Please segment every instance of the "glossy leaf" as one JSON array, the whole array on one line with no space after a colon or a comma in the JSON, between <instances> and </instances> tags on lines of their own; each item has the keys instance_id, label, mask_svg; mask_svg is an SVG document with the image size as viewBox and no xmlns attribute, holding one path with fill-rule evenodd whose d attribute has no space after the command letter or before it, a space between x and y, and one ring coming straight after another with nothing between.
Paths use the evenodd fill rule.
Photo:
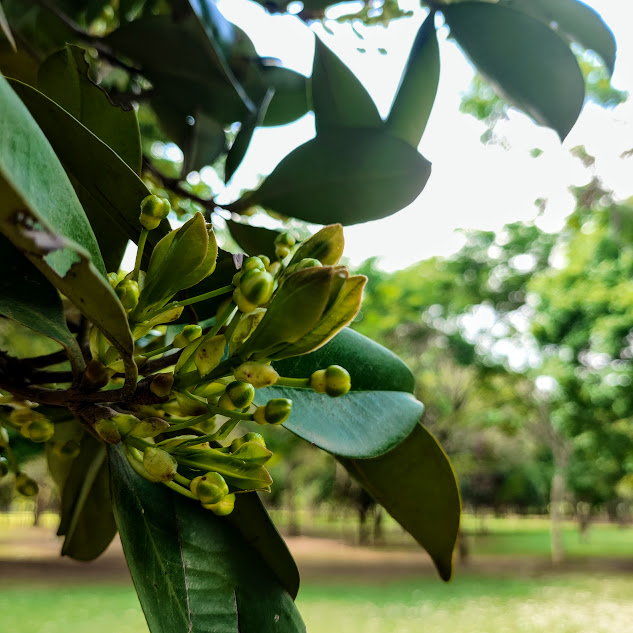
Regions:
<instances>
[{"instance_id":1,"label":"glossy leaf","mask_svg":"<svg viewBox=\"0 0 633 633\"><path fill-rule=\"evenodd\" d=\"M57 154L72 182L95 232L99 236L101 249L108 256L127 243L128 238L137 242L142 228L139 221L140 203L150 193L145 184L126 164L118 155L77 120L39 91L18 82L10 82L28 108ZM148 243L155 244L169 229L169 223L165 219L157 230L149 232ZM118 260L114 266L110 265L110 269L118 268ZM149 248L145 256L149 258Z\"/></svg>"},{"instance_id":2,"label":"glossy leaf","mask_svg":"<svg viewBox=\"0 0 633 633\"><path fill-rule=\"evenodd\" d=\"M0 269L4 272L0 283L0 314L13 319L35 331L56 340L66 349L72 366L76 374L84 368L83 356L75 338L67 327L62 301L58 292L43 275L8 239L0 234Z\"/></svg>"},{"instance_id":3,"label":"glossy leaf","mask_svg":"<svg viewBox=\"0 0 633 633\"><path fill-rule=\"evenodd\" d=\"M248 194L229 207L237 212L253 205L260 205L280 213L314 223L325 224L336 222L351 224L382 218L392 214L414 201L425 186L431 171L431 164L408 144L383 130L351 128L323 131L315 138L296 149L283 159L258 190Z\"/></svg>"},{"instance_id":4,"label":"glossy leaf","mask_svg":"<svg viewBox=\"0 0 633 633\"><path fill-rule=\"evenodd\" d=\"M218 517L194 501L183 497L161 485L148 482L133 473L120 449L110 449L113 500L122 543L139 598L152 633L171 633L175 631L194 631L198 633L294 633L306 630L291 597L283 587L273 571L226 517Z\"/></svg>"},{"instance_id":5,"label":"glossy leaf","mask_svg":"<svg viewBox=\"0 0 633 633\"><path fill-rule=\"evenodd\" d=\"M415 39L386 124L387 129L395 136L407 142L414 147L418 147L430 116L439 83L440 67L439 50L434 22L436 13L432 10L423 23Z\"/></svg>"},{"instance_id":6,"label":"glossy leaf","mask_svg":"<svg viewBox=\"0 0 633 633\"><path fill-rule=\"evenodd\" d=\"M227 224L232 236L245 253L249 255L257 255L262 254L267 256L272 260L276 259L274 241L279 232L273 230L244 223L239 223L228 219Z\"/></svg>"},{"instance_id":7,"label":"glossy leaf","mask_svg":"<svg viewBox=\"0 0 633 633\"><path fill-rule=\"evenodd\" d=\"M126 110L113 104L105 92L89 79L89 66L85 59L86 51L79 46L68 46L46 59L40 67L38 73L37 88L79 121L120 156L134 172L140 173L142 157L139 128L136 114L133 108Z\"/></svg>"},{"instance_id":8,"label":"glossy leaf","mask_svg":"<svg viewBox=\"0 0 633 633\"><path fill-rule=\"evenodd\" d=\"M192 125L187 124L182 126L178 143L181 147L184 154L183 173L187 174L192 171L199 171L202 167L213 164L217 158L226 151L226 139L224 129L217 121L199 110L193 118Z\"/></svg>"},{"instance_id":9,"label":"glossy leaf","mask_svg":"<svg viewBox=\"0 0 633 633\"><path fill-rule=\"evenodd\" d=\"M63 168L46 138L27 109L4 78L0 77L0 110L3 114L0 130L0 222L2 231L60 291L70 299L92 322L98 326L128 361L128 385L135 376L135 366L130 362L133 344L125 312L106 279L104 265L92 230ZM21 84L24 89L37 92Z\"/></svg>"},{"instance_id":10,"label":"glossy leaf","mask_svg":"<svg viewBox=\"0 0 633 633\"><path fill-rule=\"evenodd\" d=\"M418 424L408 438L388 453L373 459L339 459L345 467L372 496L380 504L417 540L431 556L442 579L449 580L452 573L452 557L458 534L460 518L460 500L456 479L448 458L435 439L423 426Z\"/></svg>"},{"instance_id":11,"label":"glossy leaf","mask_svg":"<svg viewBox=\"0 0 633 633\"><path fill-rule=\"evenodd\" d=\"M4 35L7 39L13 51L17 50L16 44L9 24L4 11L1 3L0 5L0 30Z\"/></svg>"},{"instance_id":12,"label":"glossy leaf","mask_svg":"<svg viewBox=\"0 0 633 633\"><path fill-rule=\"evenodd\" d=\"M332 341L311 354L277 362L273 365L281 376L307 378L315 371L336 364L345 367L351 375L352 391L345 396L334 398L305 389L297 389L286 387L271 387L258 390L255 400L260 406L272 398L290 398L293 402L292 412L284 427L321 448L334 454L354 458L380 455L392 449L408 436L419 420L423 407L411 394L414 382L412 374L400 359L388 350L353 330L343 329Z\"/></svg>"},{"instance_id":13,"label":"glossy leaf","mask_svg":"<svg viewBox=\"0 0 633 633\"><path fill-rule=\"evenodd\" d=\"M81 443L81 451L78 457L74 460L66 481L62 495L61 519L58 534L65 536L61 554L79 560L87 561L95 559L107 548L116 534L117 530L111 503L108 464L106 458L106 450L103 444L87 433Z\"/></svg>"},{"instance_id":14,"label":"glossy leaf","mask_svg":"<svg viewBox=\"0 0 633 633\"><path fill-rule=\"evenodd\" d=\"M336 54L317 37L312 76L309 83L317 133L322 129L334 127L356 127L369 128L380 127L383 123L373 100L358 78L354 74L340 59Z\"/></svg>"},{"instance_id":15,"label":"glossy leaf","mask_svg":"<svg viewBox=\"0 0 633 633\"><path fill-rule=\"evenodd\" d=\"M307 94L307 78L299 73L282 67L264 65L257 71L263 85L258 94L263 96L267 90L273 90L274 94L262 122L262 126L276 126L285 125L294 121L305 115L309 110ZM248 82L245 88L249 88Z\"/></svg>"},{"instance_id":16,"label":"glossy leaf","mask_svg":"<svg viewBox=\"0 0 633 633\"><path fill-rule=\"evenodd\" d=\"M595 52L601 57L610 74L613 74L616 52L616 44L613 34L599 15L593 9L582 2L574 0L504 0L504 4L526 13L540 20L566 37Z\"/></svg>"},{"instance_id":17,"label":"glossy leaf","mask_svg":"<svg viewBox=\"0 0 633 633\"><path fill-rule=\"evenodd\" d=\"M575 58L565 42L541 21L501 4L468 1L443 7L442 11L454 37L483 75L493 82L502 95L540 124L553 128L561 138L565 138L579 116L584 100L584 80Z\"/></svg>"}]
</instances>

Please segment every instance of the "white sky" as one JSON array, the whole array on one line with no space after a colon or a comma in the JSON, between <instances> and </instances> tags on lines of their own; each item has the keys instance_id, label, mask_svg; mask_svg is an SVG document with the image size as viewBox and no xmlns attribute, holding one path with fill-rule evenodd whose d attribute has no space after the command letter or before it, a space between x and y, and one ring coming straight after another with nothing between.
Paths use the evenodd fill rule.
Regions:
<instances>
[{"instance_id":1,"label":"white sky","mask_svg":"<svg viewBox=\"0 0 633 633\"><path fill-rule=\"evenodd\" d=\"M456 251L462 243L457 228L497 229L508 222L535 218L534 200L546 197L550 202L540 223L545 229L556 230L573 207L568 185L586 182L589 174L568 154L569 149L583 143L598 158L597 171L622 199L633 194L632 159L622 160L619 154L633 147L633 100L609 112L587 103L580 119L562 146L554 132L538 126L518 112L498 129L513 146L509 152L496 145L483 146L479 139L485 127L473 118L459 113L461 93L466 90L474 72L457 47L446 39L446 29L440 29L441 78L437 99L419 150L434 164L431 178L419 198L407 208L386 219L346 228L346 255L356 264L371 256L380 256L382 267L392 271L433 255L444 255ZM359 40L348 25L331 24L336 37L328 36L319 25L314 27L365 84L383 116L387 114L413 39L425 13L418 9L415 17L396 21L388 27L361 28L366 39ZM226 17L249 32L260 55L280 58L285 65L308 76L312 70L313 36L309 28L293 16L270 16L259 6L244 0L221 0L218 5ZM288 127L258 129L245 159L226 193L231 200L241 188L256 187L259 176L268 174L289 151L315 134L311 114ZM619 50L613 82L618 89L633 91L633 35L630 3L619 0L588 0L614 31ZM531 158L528 150L537 147L545 152L538 158ZM377 49L384 48L389 52L382 56ZM366 53L357 52L357 47L366 48Z\"/></svg>"}]
</instances>

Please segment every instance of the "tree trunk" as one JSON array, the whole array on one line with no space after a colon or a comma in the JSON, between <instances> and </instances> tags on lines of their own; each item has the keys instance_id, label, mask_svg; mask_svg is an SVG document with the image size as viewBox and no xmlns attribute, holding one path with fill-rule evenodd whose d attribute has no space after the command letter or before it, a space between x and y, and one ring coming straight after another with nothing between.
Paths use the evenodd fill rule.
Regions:
<instances>
[{"instance_id":1,"label":"tree trunk","mask_svg":"<svg viewBox=\"0 0 633 633\"><path fill-rule=\"evenodd\" d=\"M373 540L375 545L383 545L385 542L383 526L382 522L383 516L383 507L377 504L374 508Z\"/></svg>"},{"instance_id":2,"label":"tree trunk","mask_svg":"<svg viewBox=\"0 0 633 633\"><path fill-rule=\"evenodd\" d=\"M553 565L557 565L563 562L565 556L563 538L563 505L565 497L565 471L556 465L552 479L550 499L550 521L551 543L551 557Z\"/></svg>"}]
</instances>

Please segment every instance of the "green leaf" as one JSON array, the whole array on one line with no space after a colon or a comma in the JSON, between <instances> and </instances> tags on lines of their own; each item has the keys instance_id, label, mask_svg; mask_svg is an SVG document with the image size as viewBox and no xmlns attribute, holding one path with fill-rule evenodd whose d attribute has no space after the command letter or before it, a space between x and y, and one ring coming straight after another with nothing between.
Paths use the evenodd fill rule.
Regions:
<instances>
[{"instance_id":1,"label":"green leaf","mask_svg":"<svg viewBox=\"0 0 633 633\"><path fill-rule=\"evenodd\" d=\"M226 150L226 139L224 129L218 122L201 111L197 111L193 119L193 125L186 123L179 132L179 138L176 139L184 154L183 174L187 174L193 171L198 171L204 166L213 164Z\"/></svg>"},{"instance_id":2,"label":"green leaf","mask_svg":"<svg viewBox=\"0 0 633 633\"><path fill-rule=\"evenodd\" d=\"M110 452L113 500L123 548L151 633L172 633L176 631L194 631L198 633L291 633L306 631L291 597L285 590L272 569L226 517L218 517L195 502L185 498L159 484L153 484L142 479L132 471L120 449L114 447Z\"/></svg>"},{"instance_id":3,"label":"green leaf","mask_svg":"<svg viewBox=\"0 0 633 633\"><path fill-rule=\"evenodd\" d=\"M271 89L275 92L262 122L262 126L276 126L285 125L294 121L305 115L310 110L307 97L307 77L289 69L281 67L264 65L257 71L263 85L258 92L259 97L254 101L261 101L262 96ZM250 94L249 86L247 82L246 87Z\"/></svg>"},{"instance_id":4,"label":"green leaf","mask_svg":"<svg viewBox=\"0 0 633 633\"><path fill-rule=\"evenodd\" d=\"M481 2L463 2L441 8L454 37L483 75L493 82L500 93L511 102L541 124L553 128L563 140L579 116L584 100L584 80L575 58L565 42L541 21L504 5Z\"/></svg>"},{"instance_id":5,"label":"green leaf","mask_svg":"<svg viewBox=\"0 0 633 633\"><path fill-rule=\"evenodd\" d=\"M93 232L64 170L44 135L26 108L4 78L0 77L0 111L3 117L0 125L0 229L58 289L72 301L92 322L98 326L127 361L128 386L135 380L135 368L131 362L133 343L125 312L105 277L105 270ZM37 92L22 84L22 89ZM76 139L68 139L69 145Z\"/></svg>"},{"instance_id":6,"label":"green leaf","mask_svg":"<svg viewBox=\"0 0 633 633\"><path fill-rule=\"evenodd\" d=\"M253 136L255 129L262 124L267 110L274 93L271 89L263 98L260 104L256 115L251 115L242 125L226 157L224 178L225 182L229 181L241 163L247 151Z\"/></svg>"},{"instance_id":7,"label":"green leaf","mask_svg":"<svg viewBox=\"0 0 633 633\"><path fill-rule=\"evenodd\" d=\"M111 501L108 466L106 458L106 449L100 442L87 433L81 443L81 451L78 457L74 460L66 481L62 495L61 519L58 534L65 536L61 553L77 560L87 561L95 559L109 546L117 531Z\"/></svg>"},{"instance_id":8,"label":"green leaf","mask_svg":"<svg viewBox=\"0 0 633 633\"><path fill-rule=\"evenodd\" d=\"M414 42L386 124L387 129L395 136L407 142L414 147L418 147L430 116L439 83L440 67L439 50L434 22L435 12L431 11L420 28Z\"/></svg>"},{"instance_id":9,"label":"green leaf","mask_svg":"<svg viewBox=\"0 0 633 633\"><path fill-rule=\"evenodd\" d=\"M360 81L348 67L317 36L312 76L309 83L311 94L312 107L315 113L315 123L318 134L322 129L334 127L351 127L374 128L381 127L383 122L373 100Z\"/></svg>"},{"instance_id":10,"label":"green leaf","mask_svg":"<svg viewBox=\"0 0 633 633\"><path fill-rule=\"evenodd\" d=\"M113 104L106 93L89 79L89 65L85 59L86 50L77 46L67 46L46 59L40 67L38 73L37 88L79 121L120 156L137 175L141 171L142 157L139 128L136 114L133 108L126 110Z\"/></svg>"},{"instance_id":11,"label":"green leaf","mask_svg":"<svg viewBox=\"0 0 633 633\"><path fill-rule=\"evenodd\" d=\"M34 265L4 236L0 235L0 270L4 271L0 285L0 314L17 321L28 327L57 341L66 349L75 375L82 371L84 367L83 356L75 338L68 329L60 296L57 291Z\"/></svg>"},{"instance_id":12,"label":"green leaf","mask_svg":"<svg viewBox=\"0 0 633 633\"><path fill-rule=\"evenodd\" d=\"M282 160L258 190L247 194L228 208L239 211L254 205L261 205L283 214L310 222L324 224L339 222L347 225L381 218L392 214L414 201L425 186L431 171L431 164L408 144L383 130L354 128L323 131L315 138L297 148Z\"/></svg>"},{"instance_id":13,"label":"green leaf","mask_svg":"<svg viewBox=\"0 0 633 633\"><path fill-rule=\"evenodd\" d=\"M0 29L7 39L13 51L17 51L17 47L9 24L4 11L1 3L0 6Z\"/></svg>"},{"instance_id":14,"label":"green leaf","mask_svg":"<svg viewBox=\"0 0 633 633\"><path fill-rule=\"evenodd\" d=\"M140 203L150 192L139 177L116 153L73 117L50 99L35 89L15 81L11 81L12 86L26 105L51 144L72 182L95 232L99 238L102 251L108 258L109 270L118 269L119 261L111 254L120 252L130 238L137 243L142 229L139 221ZM148 242L153 245L169 230L169 223L165 219L157 229L149 233Z\"/></svg>"},{"instance_id":15,"label":"green leaf","mask_svg":"<svg viewBox=\"0 0 633 633\"><path fill-rule=\"evenodd\" d=\"M386 454L373 459L339 459L345 467L373 497L380 504L421 544L431 556L442 579L449 580L452 573L452 556L459 530L461 504L456 479L448 458L435 439L423 426L418 424L409 437L398 446Z\"/></svg>"},{"instance_id":16,"label":"green leaf","mask_svg":"<svg viewBox=\"0 0 633 633\"><path fill-rule=\"evenodd\" d=\"M249 255L257 255L262 254L268 256L272 261L276 258L275 251L274 241L279 232L269 229L231 220L227 220L227 224L232 236L245 253Z\"/></svg>"},{"instance_id":17,"label":"green leaf","mask_svg":"<svg viewBox=\"0 0 633 633\"><path fill-rule=\"evenodd\" d=\"M358 458L381 455L395 447L407 437L419 420L423 407L411 394L414 381L410 371L399 358L385 348L347 327L325 346L307 355L275 362L274 366L281 376L307 378L315 371L336 364L346 368L351 375L352 389L346 396L334 398L305 389L282 387L271 387L257 390L255 401L259 406L272 398L290 398L293 402L292 412L284 427L328 452L341 456Z\"/></svg>"},{"instance_id":18,"label":"green leaf","mask_svg":"<svg viewBox=\"0 0 633 633\"><path fill-rule=\"evenodd\" d=\"M575 0L503 0L504 4L537 18L564 36L597 53L602 59L610 74L613 74L616 52L616 43L612 32L597 13L590 7L583 3Z\"/></svg>"}]
</instances>

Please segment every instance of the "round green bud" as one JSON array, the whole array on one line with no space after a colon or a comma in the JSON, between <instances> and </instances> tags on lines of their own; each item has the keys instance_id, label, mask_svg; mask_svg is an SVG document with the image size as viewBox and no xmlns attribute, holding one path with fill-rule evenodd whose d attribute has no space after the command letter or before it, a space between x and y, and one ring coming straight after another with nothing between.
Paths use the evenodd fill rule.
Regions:
<instances>
[{"instance_id":1,"label":"round green bud","mask_svg":"<svg viewBox=\"0 0 633 633\"><path fill-rule=\"evenodd\" d=\"M228 395L225 393L220 396L217 405L221 408L229 411L233 411L237 408Z\"/></svg>"},{"instance_id":2,"label":"round green bud","mask_svg":"<svg viewBox=\"0 0 633 633\"><path fill-rule=\"evenodd\" d=\"M137 281L130 279L124 279L115 287L115 292L124 308L129 311L135 308L138 303L140 292L139 286Z\"/></svg>"},{"instance_id":3,"label":"round green bud","mask_svg":"<svg viewBox=\"0 0 633 633\"><path fill-rule=\"evenodd\" d=\"M101 438L108 443L113 444L118 444L121 440L121 434L115 421L111 418L102 418L104 419L97 420L94 425L94 429Z\"/></svg>"},{"instance_id":4,"label":"round green bud","mask_svg":"<svg viewBox=\"0 0 633 633\"><path fill-rule=\"evenodd\" d=\"M119 282L118 274L114 272L110 272L112 273L108 273L107 278L109 283L113 290L115 289Z\"/></svg>"},{"instance_id":5,"label":"round green bud","mask_svg":"<svg viewBox=\"0 0 633 633\"><path fill-rule=\"evenodd\" d=\"M160 398L168 397L171 393L174 381L174 375L170 372L162 372L155 375L150 384L150 391L156 396Z\"/></svg>"},{"instance_id":6,"label":"round green bud","mask_svg":"<svg viewBox=\"0 0 633 633\"><path fill-rule=\"evenodd\" d=\"M119 413L111 418L115 423L118 430L121 436L124 436L130 433L133 428L138 424L139 420L135 415Z\"/></svg>"},{"instance_id":7,"label":"round green bud","mask_svg":"<svg viewBox=\"0 0 633 633\"><path fill-rule=\"evenodd\" d=\"M270 259L268 256L260 254L258 257L264 265L267 271L271 263Z\"/></svg>"},{"instance_id":8,"label":"round green bud","mask_svg":"<svg viewBox=\"0 0 633 633\"><path fill-rule=\"evenodd\" d=\"M310 386L316 393L325 393L331 397L338 397L347 394L351 387L351 378L349 372L341 366L333 365L323 370L319 370L313 373L310 378Z\"/></svg>"},{"instance_id":9,"label":"round green bud","mask_svg":"<svg viewBox=\"0 0 633 633\"><path fill-rule=\"evenodd\" d=\"M29 408L24 407L20 407L13 410L9 416L9 421L14 425L20 427L34 420L44 418L41 414Z\"/></svg>"},{"instance_id":10,"label":"round green bud","mask_svg":"<svg viewBox=\"0 0 633 633\"><path fill-rule=\"evenodd\" d=\"M0 457L0 478L2 478L8 474L9 470L9 465L8 461L5 457L1 456Z\"/></svg>"},{"instance_id":11,"label":"round green bud","mask_svg":"<svg viewBox=\"0 0 633 633\"><path fill-rule=\"evenodd\" d=\"M202 329L199 325L191 324L190 325L186 325L180 333L174 337L173 343L173 347L178 348L184 348L190 343L198 338L202 335Z\"/></svg>"},{"instance_id":12,"label":"round green bud","mask_svg":"<svg viewBox=\"0 0 633 633\"><path fill-rule=\"evenodd\" d=\"M206 509L208 509L218 516L225 516L229 515L233 511L235 503L235 494L228 494L221 500L217 503L213 504L208 504L202 503L202 506Z\"/></svg>"},{"instance_id":13,"label":"round green bud","mask_svg":"<svg viewBox=\"0 0 633 633\"><path fill-rule=\"evenodd\" d=\"M273 294L274 286L274 278L270 273L258 270L249 270L241 277L240 282L239 289L246 300L256 306L262 305L268 302Z\"/></svg>"},{"instance_id":14,"label":"round green bud","mask_svg":"<svg viewBox=\"0 0 633 633\"><path fill-rule=\"evenodd\" d=\"M161 221L167 217L171 209L170 203L168 199L159 197L155 195L148 195L141 203L141 213L139 219L140 223L145 229L152 230L158 227Z\"/></svg>"},{"instance_id":15,"label":"round green bud","mask_svg":"<svg viewBox=\"0 0 633 633\"><path fill-rule=\"evenodd\" d=\"M229 489L227 484L222 475L216 472L207 472L205 475L197 477L191 481L190 488L192 493L196 495L203 504L216 504L222 500L225 496L229 494Z\"/></svg>"},{"instance_id":16,"label":"round green bud","mask_svg":"<svg viewBox=\"0 0 633 633\"><path fill-rule=\"evenodd\" d=\"M234 406L239 409L243 409L251 404L255 395L255 389L251 383L240 381L232 381L226 388L225 394L229 397Z\"/></svg>"},{"instance_id":17,"label":"round green bud","mask_svg":"<svg viewBox=\"0 0 633 633\"><path fill-rule=\"evenodd\" d=\"M80 444L75 440L70 440L63 442L54 442L52 449L54 453L60 457L70 460L78 456L80 452Z\"/></svg>"},{"instance_id":18,"label":"round green bud","mask_svg":"<svg viewBox=\"0 0 633 633\"><path fill-rule=\"evenodd\" d=\"M3 426L0 425L0 447L8 447L9 445L9 438L8 434L6 430Z\"/></svg>"},{"instance_id":19,"label":"round green bud","mask_svg":"<svg viewBox=\"0 0 633 633\"><path fill-rule=\"evenodd\" d=\"M268 272L275 277L280 270L282 266L280 262L278 261L274 261L276 262L271 263L269 267L268 268Z\"/></svg>"},{"instance_id":20,"label":"round green bud","mask_svg":"<svg viewBox=\"0 0 633 633\"><path fill-rule=\"evenodd\" d=\"M292 401L284 398L280 398L276 399L272 399L265 405L258 407L254 413L253 416L254 421L261 425L266 424L278 425L281 424L287 420L290 414L292 406Z\"/></svg>"},{"instance_id":21,"label":"round green bud","mask_svg":"<svg viewBox=\"0 0 633 633\"><path fill-rule=\"evenodd\" d=\"M17 491L21 494L29 497L34 496L38 493L39 489L38 484L31 478L23 472L16 473L15 486Z\"/></svg>"},{"instance_id":22,"label":"round green bud","mask_svg":"<svg viewBox=\"0 0 633 633\"><path fill-rule=\"evenodd\" d=\"M262 260L261 256L253 256L245 259L240 270L243 274L247 272L252 270L256 270L264 272L266 269L266 264Z\"/></svg>"},{"instance_id":23,"label":"round green bud","mask_svg":"<svg viewBox=\"0 0 633 633\"><path fill-rule=\"evenodd\" d=\"M249 361L239 366L234 372L234 378L239 381L250 383L255 389L271 386L275 384L279 378L277 371L270 364Z\"/></svg>"},{"instance_id":24,"label":"round green bud","mask_svg":"<svg viewBox=\"0 0 633 633\"><path fill-rule=\"evenodd\" d=\"M254 311L258 306L255 304L247 300L242 293L241 288L238 286L234 291L232 297L240 312L245 313L249 313Z\"/></svg>"},{"instance_id":25,"label":"round green bud","mask_svg":"<svg viewBox=\"0 0 633 633\"><path fill-rule=\"evenodd\" d=\"M40 418L27 423L20 428L20 431L23 436L35 443L42 443L51 439L54 434L54 425L48 420L44 418Z\"/></svg>"},{"instance_id":26,"label":"round green bud","mask_svg":"<svg viewBox=\"0 0 633 633\"><path fill-rule=\"evenodd\" d=\"M86 365L81 381L81 385L83 388L94 389L99 389L108 384L111 374L103 363L96 359L91 359Z\"/></svg>"},{"instance_id":27,"label":"round green bud","mask_svg":"<svg viewBox=\"0 0 633 633\"><path fill-rule=\"evenodd\" d=\"M160 448L156 447L148 447L144 449L143 458L143 465L148 473L160 481L172 481L177 471L177 461L173 456Z\"/></svg>"},{"instance_id":28,"label":"round green bud","mask_svg":"<svg viewBox=\"0 0 633 633\"><path fill-rule=\"evenodd\" d=\"M249 432L243 436L232 441L230 448L230 452L234 452L247 442L254 442L266 448L266 444L264 438L261 434L254 432Z\"/></svg>"},{"instance_id":29,"label":"round green bud","mask_svg":"<svg viewBox=\"0 0 633 633\"><path fill-rule=\"evenodd\" d=\"M278 259L282 259L289 255L293 246L296 244L296 240L291 233L286 231L287 232L280 233L276 238L274 243L275 247L275 254Z\"/></svg>"},{"instance_id":30,"label":"round green bud","mask_svg":"<svg viewBox=\"0 0 633 633\"><path fill-rule=\"evenodd\" d=\"M130 436L143 438L154 437L166 431L170 428L170 424L161 418L157 417L151 417L138 421L137 423L132 429L129 434Z\"/></svg>"}]
</instances>

